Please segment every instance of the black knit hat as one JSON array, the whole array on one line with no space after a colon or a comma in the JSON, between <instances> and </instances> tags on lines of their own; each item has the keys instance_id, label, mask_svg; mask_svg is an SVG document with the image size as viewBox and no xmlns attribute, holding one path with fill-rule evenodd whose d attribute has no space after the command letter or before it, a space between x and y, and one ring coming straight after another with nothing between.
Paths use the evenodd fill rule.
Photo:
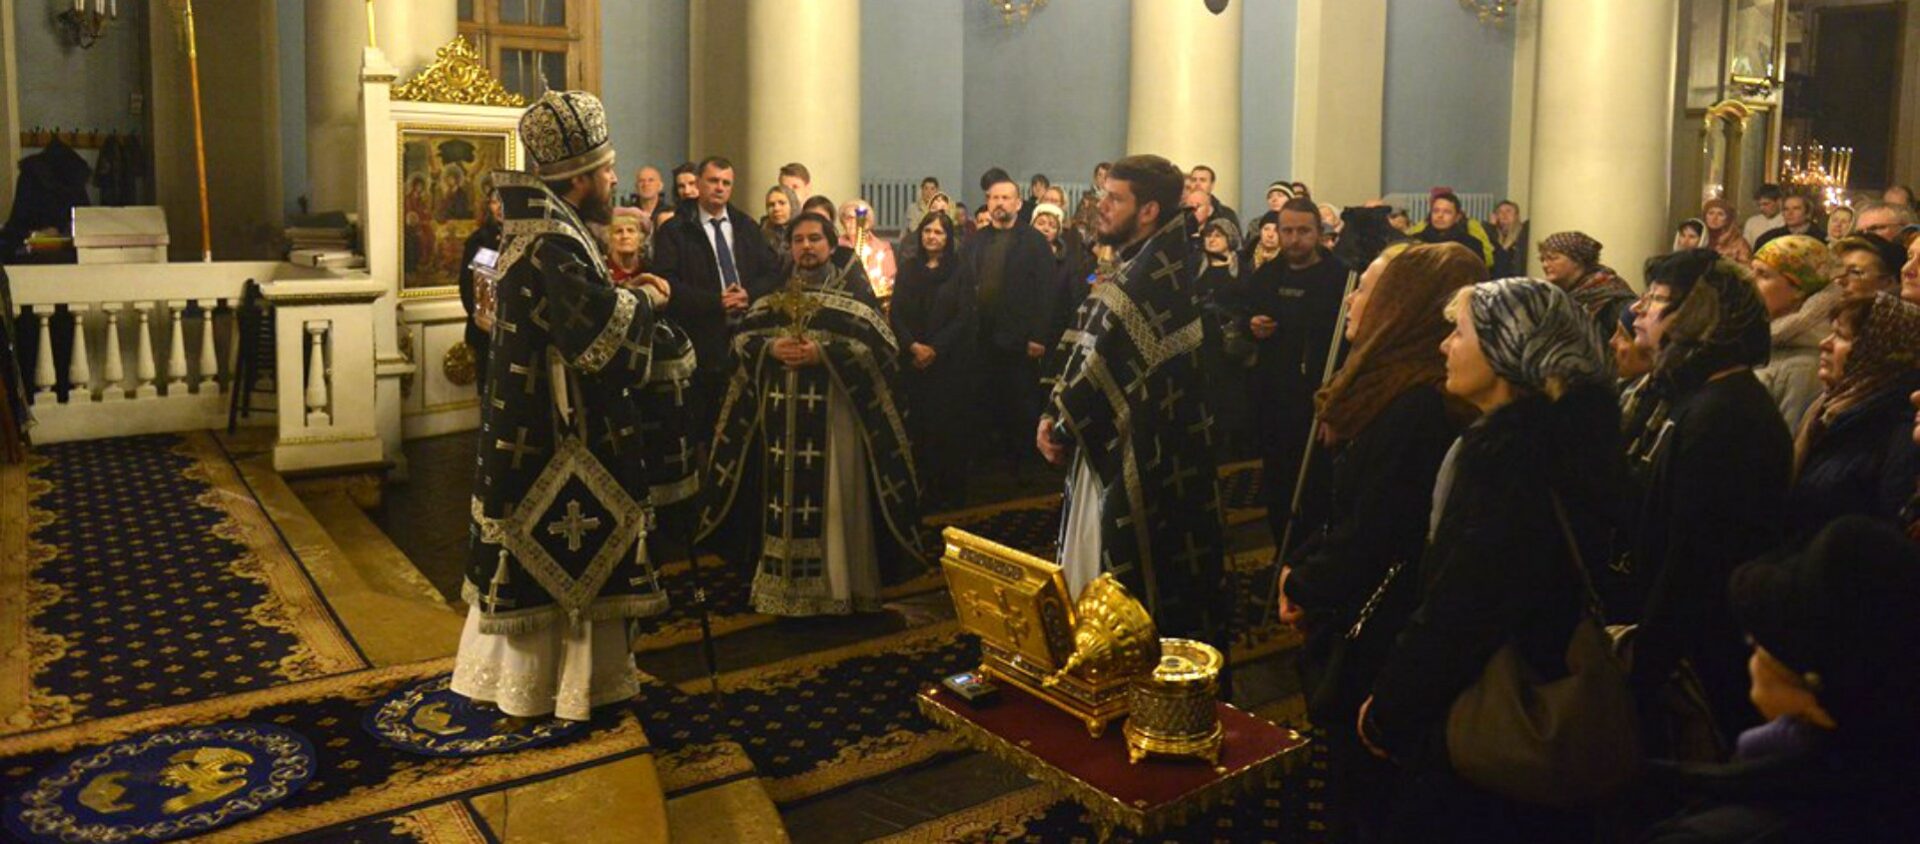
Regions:
<instances>
[{"instance_id":1,"label":"black knit hat","mask_svg":"<svg viewBox=\"0 0 1920 844\"><path fill-rule=\"evenodd\" d=\"M1891 525L1854 514L1833 521L1801 549L1758 560L1736 569L1730 581L1731 604L1737 620L1755 642L1802 677L1844 731L1893 729L1900 735L1914 735L1911 725L1898 725L1920 711L1920 629L1920 549Z\"/></svg>"}]
</instances>

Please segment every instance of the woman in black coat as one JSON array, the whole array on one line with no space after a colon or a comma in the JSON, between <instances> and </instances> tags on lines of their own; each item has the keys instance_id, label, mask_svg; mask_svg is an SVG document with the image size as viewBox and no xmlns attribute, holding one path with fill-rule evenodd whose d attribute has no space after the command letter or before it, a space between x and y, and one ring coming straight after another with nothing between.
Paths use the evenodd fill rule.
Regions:
<instances>
[{"instance_id":1,"label":"woman in black coat","mask_svg":"<svg viewBox=\"0 0 1920 844\"><path fill-rule=\"evenodd\" d=\"M1321 439L1333 453L1327 527L1281 573L1281 618L1304 632L1307 644L1298 663L1312 721L1319 726L1330 751L1328 822L1331 841L1373 839L1394 778L1391 766L1367 753L1352 730L1358 709L1419 592L1408 563L1417 562L1425 545L1433 482L1440 463L1473 408L1444 394L1445 363L1438 346L1450 331L1442 310L1460 288L1485 280L1485 265L1462 247L1444 243L1386 252L1369 266L1349 298L1345 336L1355 347L1344 365L1318 397ZM1351 632L1375 594L1380 596L1357 635Z\"/></svg>"},{"instance_id":2,"label":"woman in black coat","mask_svg":"<svg viewBox=\"0 0 1920 844\"><path fill-rule=\"evenodd\" d=\"M1560 500L1584 558L1607 532L1605 503L1618 494L1618 412L1609 384L1611 368L1590 320L1566 293L1544 282L1508 278L1462 290L1449 308L1457 327L1442 346L1447 356L1446 391L1478 408L1484 416L1461 436L1442 465L1434 495L1437 520L1417 573L1423 586L1418 607L1397 638L1359 711L1358 735L1376 755L1396 761L1407 773L1391 801L1383 841L1577 841L1590 834L1588 817L1513 801L1478 788L1456 774L1449 761L1445 723L1454 700L1481 676L1494 652L1510 642L1543 681L1565 676L1569 636L1581 616L1585 592L1553 503Z\"/></svg>"},{"instance_id":3,"label":"woman in black coat","mask_svg":"<svg viewBox=\"0 0 1920 844\"><path fill-rule=\"evenodd\" d=\"M1840 515L1859 514L1895 523L1912 494L1920 464L1920 448L1913 443L1914 414L1907 398L1920 384L1920 307L1888 292L1873 298L1847 301L1833 315L1833 332L1820 346L1819 376L1826 390L1809 411L1796 444L1796 479L1788 499L1788 529L1793 536L1806 537Z\"/></svg>"},{"instance_id":4,"label":"woman in black coat","mask_svg":"<svg viewBox=\"0 0 1920 844\"><path fill-rule=\"evenodd\" d=\"M973 348L977 327L976 294L957 274L956 232L949 217L933 212L924 217L914 236L919 248L900 268L888 315L901 352L908 409L908 424L917 464L921 469L924 506L932 510L958 505L964 498L966 437L971 415Z\"/></svg>"}]
</instances>

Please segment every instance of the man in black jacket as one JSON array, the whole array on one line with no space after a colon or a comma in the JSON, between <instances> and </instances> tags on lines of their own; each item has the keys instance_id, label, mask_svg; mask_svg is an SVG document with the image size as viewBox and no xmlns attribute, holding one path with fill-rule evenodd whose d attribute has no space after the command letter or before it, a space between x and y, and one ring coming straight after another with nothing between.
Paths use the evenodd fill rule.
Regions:
<instances>
[{"instance_id":1,"label":"man in black jacket","mask_svg":"<svg viewBox=\"0 0 1920 844\"><path fill-rule=\"evenodd\" d=\"M988 187L986 203L992 226L975 233L962 247L958 270L960 279L977 293L979 310L980 406L986 414L988 436L998 453L1008 455L1016 470L1029 452L1028 438L1039 413L1040 396L1036 366L1055 338L1046 337L1047 319L1054 296L1054 259L1044 235L1017 220L1021 202L1016 184L1002 172Z\"/></svg>"},{"instance_id":2,"label":"man in black jacket","mask_svg":"<svg viewBox=\"0 0 1920 844\"><path fill-rule=\"evenodd\" d=\"M692 383L692 430L697 443L710 439L729 370L729 317L744 314L751 300L780 284L775 257L752 217L729 204L735 172L727 158L709 157L698 167L700 195L694 206L666 223L656 237L653 272L668 280L675 292L668 314L689 333L695 348L697 366Z\"/></svg>"},{"instance_id":3,"label":"man in black jacket","mask_svg":"<svg viewBox=\"0 0 1920 844\"><path fill-rule=\"evenodd\" d=\"M1349 269L1320 245L1321 221L1313 201L1297 198L1288 201L1278 214L1282 254L1232 285L1222 300L1247 321L1245 326L1259 346L1256 363L1248 378L1248 389L1263 466L1262 483L1268 509L1268 522L1276 544L1283 537L1314 412L1313 396L1322 384ZM1320 523L1305 512L1295 535L1304 536ZM1319 502L1324 496L1309 496L1302 501Z\"/></svg>"}]
</instances>

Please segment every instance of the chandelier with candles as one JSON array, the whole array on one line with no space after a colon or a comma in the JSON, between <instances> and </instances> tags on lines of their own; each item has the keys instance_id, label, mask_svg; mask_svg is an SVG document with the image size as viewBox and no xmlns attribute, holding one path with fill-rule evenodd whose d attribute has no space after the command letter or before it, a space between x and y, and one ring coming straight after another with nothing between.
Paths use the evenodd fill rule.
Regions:
<instances>
[{"instance_id":1,"label":"chandelier with candles","mask_svg":"<svg viewBox=\"0 0 1920 844\"><path fill-rule=\"evenodd\" d=\"M1845 195L1854 151L1847 147L1828 147L1817 142L1787 145L1782 148L1780 171L1780 183L1794 192L1820 199L1828 209L1846 203Z\"/></svg>"}]
</instances>

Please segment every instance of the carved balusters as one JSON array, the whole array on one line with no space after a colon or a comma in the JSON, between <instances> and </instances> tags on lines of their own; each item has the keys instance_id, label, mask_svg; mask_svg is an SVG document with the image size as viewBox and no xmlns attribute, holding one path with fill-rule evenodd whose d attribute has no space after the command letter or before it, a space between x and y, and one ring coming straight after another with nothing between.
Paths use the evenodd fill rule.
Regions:
<instances>
[{"instance_id":1,"label":"carved balusters","mask_svg":"<svg viewBox=\"0 0 1920 844\"><path fill-rule=\"evenodd\" d=\"M223 392L218 377L218 364L215 348L215 329L214 314L220 300L215 298L198 300L198 305L201 315L201 331L199 347L197 392L206 392L207 385L213 384L216 391Z\"/></svg>"},{"instance_id":2,"label":"carved balusters","mask_svg":"<svg viewBox=\"0 0 1920 844\"><path fill-rule=\"evenodd\" d=\"M138 313L138 339L135 353L136 357L135 384L132 394L134 398L150 398L158 395L154 382L156 374L151 326L154 304L150 302L137 302L132 304Z\"/></svg>"},{"instance_id":3,"label":"carved balusters","mask_svg":"<svg viewBox=\"0 0 1920 844\"><path fill-rule=\"evenodd\" d=\"M82 303L70 303L68 307L73 329L68 376L69 389L68 402L89 402L93 400L92 385L92 376L88 354L86 321L85 317L90 305Z\"/></svg>"},{"instance_id":4,"label":"carved balusters","mask_svg":"<svg viewBox=\"0 0 1920 844\"><path fill-rule=\"evenodd\" d=\"M328 409L330 402L327 379L328 371L325 361L326 354L324 341L332 323L328 321L315 321L304 324L310 340L310 356L308 364L305 400L307 411L307 426L312 427L322 427L331 425L331 418Z\"/></svg>"},{"instance_id":5,"label":"carved balusters","mask_svg":"<svg viewBox=\"0 0 1920 844\"><path fill-rule=\"evenodd\" d=\"M103 385L102 400L111 401L127 398L127 393L124 383L125 376L120 337L119 316L124 305L117 303L107 303L102 306L107 315L106 335L103 356Z\"/></svg>"},{"instance_id":6,"label":"carved balusters","mask_svg":"<svg viewBox=\"0 0 1920 844\"><path fill-rule=\"evenodd\" d=\"M47 403L53 400L53 388L55 384L55 368L49 318L54 308L54 305L35 305L34 314L38 328L38 335L34 381L36 389L33 395L33 403L38 404Z\"/></svg>"},{"instance_id":7,"label":"carved balusters","mask_svg":"<svg viewBox=\"0 0 1920 844\"><path fill-rule=\"evenodd\" d=\"M171 318L171 330L169 340L169 347L166 394L170 396L182 395L186 392L187 364L183 326L183 318L187 302L183 300L169 300L167 303Z\"/></svg>"}]
</instances>

